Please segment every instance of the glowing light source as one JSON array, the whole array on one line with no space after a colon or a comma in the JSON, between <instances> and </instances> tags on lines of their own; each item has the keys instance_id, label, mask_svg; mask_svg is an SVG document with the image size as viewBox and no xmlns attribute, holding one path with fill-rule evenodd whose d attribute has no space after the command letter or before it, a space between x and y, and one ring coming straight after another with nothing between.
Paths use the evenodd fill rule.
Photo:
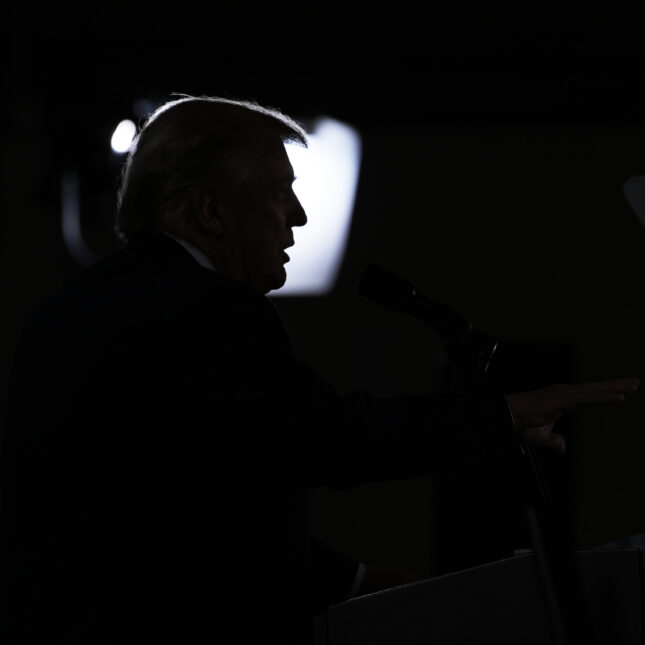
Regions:
<instances>
[{"instance_id":1,"label":"glowing light source","mask_svg":"<svg viewBox=\"0 0 645 645\"><path fill-rule=\"evenodd\" d=\"M290 262L286 265L287 282L281 289L271 292L271 296L296 295L323 295L332 289L342 262L350 230L360 165L362 148L360 136L356 130L348 125L327 117L318 120L313 131L308 135L309 145L307 149L290 143L285 147L297 178L293 187L307 214L308 222L304 227L294 228L295 246L289 249Z\"/></svg>"},{"instance_id":2,"label":"glowing light source","mask_svg":"<svg viewBox=\"0 0 645 645\"><path fill-rule=\"evenodd\" d=\"M320 117L314 122L314 126L308 134L309 148L289 144L285 147L296 174L294 189L306 212L308 220L306 226L293 228L295 246L288 249L290 260L286 267L288 280L282 288L271 292L271 296L310 295L324 295L333 288L342 263L350 231L361 162L362 144L360 134L349 125L327 117ZM82 233L79 180L76 172L68 172L61 179L62 225L65 242L71 253L80 264L88 265L97 259L85 241ZM111 149L118 154L128 153L137 132L136 124L130 119L124 119L116 127L111 138ZM153 104L142 101L137 102L137 110L142 114Z\"/></svg>"},{"instance_id":3,"label":"glowing light source","mask_svg":"<svg viewBox=\"0 0 645 645\"><path fill-rule=\"evenodd\" d=\"M111 145L112 149L115 153L122 154L128 152L128 151L136 133L136 126L133 121L127 119L121 121L117 126L111 138Z\"/></svg>"}]
</instances>

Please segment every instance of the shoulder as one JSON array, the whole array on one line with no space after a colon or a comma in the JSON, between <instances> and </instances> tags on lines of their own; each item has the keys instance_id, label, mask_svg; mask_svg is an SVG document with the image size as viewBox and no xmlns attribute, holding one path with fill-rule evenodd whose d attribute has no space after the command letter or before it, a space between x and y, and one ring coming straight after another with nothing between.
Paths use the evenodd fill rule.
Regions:
<instances>
[{"instance_id":1,"label":"shoulder","mask_svg":"<svg viewBox=\"0 0 645 645\"><path fill-rule=\"evenodd\" d=\"M264 294L202 266L179 244L163 234L151 234L138 237L123 247L115 250L80 272L41 302L33 311L26 322L25 333L50 335L56 330L65 336L69 333L76 337L91 332L95 337L117 335L122 331L139 329L143 333L150 334L151 330L182 329L191 325L197 330L205 325L244 329L261 326L282 330L281 322L274 307Z\"/></svg>"}]
</instances>

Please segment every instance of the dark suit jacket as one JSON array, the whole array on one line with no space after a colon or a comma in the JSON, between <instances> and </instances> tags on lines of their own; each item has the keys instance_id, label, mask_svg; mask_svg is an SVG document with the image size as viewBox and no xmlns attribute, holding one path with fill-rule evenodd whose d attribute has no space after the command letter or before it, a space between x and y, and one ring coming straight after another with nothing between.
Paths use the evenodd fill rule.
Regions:
<instances>
[{"instance_id":1,"label":"dark suit jacket","mask_svg":"<svg viewBox=\"0 0 645 645\"><path fill-rule=\"evenodd\" d=\"M294 358L284 327L271 301L258 292L200 266L179 244L162 234L140 236L86 270L50 298L29 318L17 357L2 448L3 624L6 643L155 643L163 639L183 643L203 642L252 643L273 639L286 645L311 642L313 610L342 599L352 581L356 562L337 558L338 585L315 581L320 561L333 556L308 540L307 499L310 487L348 488L362 482L412 477L447 466L464 454L518 450L506 404L500 395L417 395L377 398L363 391L341 396L311 369Z\"/></svg>"}]
</instances>

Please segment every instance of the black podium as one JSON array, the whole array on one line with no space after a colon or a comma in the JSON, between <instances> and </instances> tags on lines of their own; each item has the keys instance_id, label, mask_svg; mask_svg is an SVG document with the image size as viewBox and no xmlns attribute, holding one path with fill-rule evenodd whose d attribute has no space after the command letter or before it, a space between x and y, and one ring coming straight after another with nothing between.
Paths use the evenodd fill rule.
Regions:
<instances>
[{"instance_id":1,"label":"black podium","mask_svg":"<svg viewBox=\"0 0 645 645\"><path fill-rule=\"evenodd\" d=\"M549 614L539 582L538 564L532 550L502 560L360 597L329 607L325 615L319 618L317 639L320 645L552 645L554 639L549 622ZM595 645L643 645L645 632L643 628L644 600L642 585L643 553L639 548L602 548L574 552L572 556L580 580Z\"/></svg>"}]
</instances>

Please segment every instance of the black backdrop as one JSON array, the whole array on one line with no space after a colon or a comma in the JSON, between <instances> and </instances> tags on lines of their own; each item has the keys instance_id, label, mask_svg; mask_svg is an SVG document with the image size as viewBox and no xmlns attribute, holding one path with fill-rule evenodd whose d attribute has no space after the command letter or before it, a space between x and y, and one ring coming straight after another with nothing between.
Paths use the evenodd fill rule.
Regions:
<instances>
[{"instance_id":1,"label":"black backdrop","mask_svg":"<svg viewBox=\"0 0 645 645\"><path fill-rule=\"evenodd\" d=\"M80 268L64 246L60 229L60 173L72 164L84 174L89 213L109 211L118 169L107 162L103 142L136 98L180 92L253 98L300 117L324 114L355 125L363 139L363 164L347 254L334 292L321 298L276 298L300 356L325 374L342 392L363 386L376 392L419 391L439 385L442 354L435 334L417 322L382 310L358 296L355 287L367 262L380 262L413 279L421 291L463 312L480 327L506 341L499 375L509 390L564 379L592 380L643 374L645 309L641 293L645 247L644 229L621 195L624 180L645 173L645 69L638 15L630 5L600 8L464 5L438 9L399 3L394 7L320 2L164 7L89 3L81 7L11 7L2 28L2 255L2 322L0 380L3 407L13 347L24 315L42 296ZM419 568L431 574L444 568L448 542L464 550L487 549L499 528L462 490L460 520L445 521L447 481L432 475L410 481L361 486L343 493L317 489L312 494L313 531L366 560ZM581 549L645 530L643 449L644 399L639 393L623 408L587 410L564 422L570 453L551 468L559 502ZM96 224L96 247L103 251L112 244L105 222ZM484 470L472 473L473 491L492 475Z\"/></svg>"}]
</instances>

